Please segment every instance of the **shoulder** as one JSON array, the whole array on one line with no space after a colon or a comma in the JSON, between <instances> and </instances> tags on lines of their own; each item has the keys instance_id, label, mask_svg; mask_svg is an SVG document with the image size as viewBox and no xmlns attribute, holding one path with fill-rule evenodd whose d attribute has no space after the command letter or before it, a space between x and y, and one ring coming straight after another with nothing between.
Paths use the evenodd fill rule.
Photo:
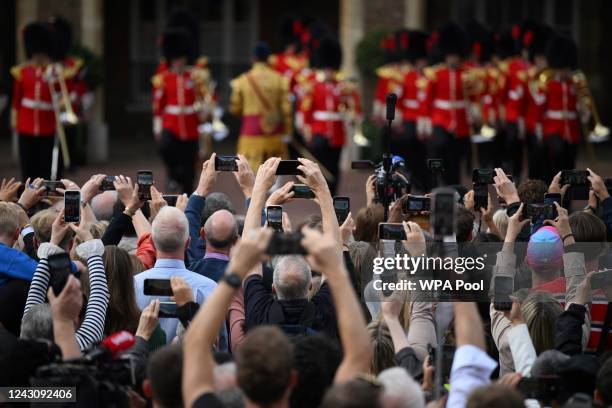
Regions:
<instances>
[{"instance_id":1,"label":"shoulder","mask_svg":"<svg viewBox=\"0 0 612 408\"><path fill-rule=\"evenodd\" d=\"M423 72L425 77L430 80L435 80L437 75L441 71L445 68L445 65L441 64L438 64L430 66L424 68Z\"/></svg>"},{"instance_id":2,"label":"shoulder","mask_svg":"<svg viewBox=\"0 0 612 408\"><path fill-rule=\"evenodd\" d=\"M64 74L66 78L71 78L77 75L83 66L84 62L81 58L72 56L67 58L64 62Z\"/></svg>"},{"instance_id":3,"label":"shoulder","mask_svg":"<svg viewBox=\"0 0 612 408\"><path fill-rule=\"evenodd\" d=\"M163 86L165 82L165 78L167 71L163 71L153 76L151 80L153 86L157 88L161 87Z\"/></svg>"},{"instance_id":4,"label":"shoulder","mask_svg":"<svg viewBox=\"0 0 612 408\"><path fill-rule=\"evenodd\" d=\"M199 56L196 61L195 64L196 67L202 69L208 69L209 60L208 57L204 56Z\"/></svg>"},{"instance_id":5,"label":"shoulder","mask_svg":"<svg viewBox=\"0 0 612 408\"><path fill-rule=\"evenodd\" d=\"M10 70L11 75L17 80L21 79L23 75L23 72L28 69L29 66L30 68L30 64L24 63L12 67Z\"/></svg>"}]
</instances>

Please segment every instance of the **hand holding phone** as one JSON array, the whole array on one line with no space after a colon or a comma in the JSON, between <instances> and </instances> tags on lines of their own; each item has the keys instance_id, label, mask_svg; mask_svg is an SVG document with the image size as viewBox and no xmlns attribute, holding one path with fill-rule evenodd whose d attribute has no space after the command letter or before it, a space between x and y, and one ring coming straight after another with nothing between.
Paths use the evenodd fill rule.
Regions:
<instances>
[{"instance_id":1,"label":"hand holding phone","mask_svg":"<svg viewBox=\"0 0 612 408\"><path fill-rule=\"evenodd\" d=\"M145 279L143 291L144 295L155 296L172 296L173 294L171 284L169 279Z\"/></svg>"},{"instance_id":2,"label":"hand holding phone","mask_svg":"<svg viewBox=\"0 0 612 408\"><path fill-rule=\"evenodd\" d=\"M100 191L111 191L116 190L114 184L114 182L116 178L116 176L106 176L102 181L99 188Z\"/></svg>"},{"instance_id":3,"label":"hand holding phone","mask_svg":"<svg viewBox=\"0 0 612 408\"><path fill-rule=\"evenodd\" d=\"M152 171L148 170L141 170L137 172L137 182L138 186L139 198L141 201L146 200L151 200L151 186L154 184Z\"/></svg>"},{"instance_id":4,"label":"hand holding phone","mask_svg":"<svg viewBox=\"0 0 612 408\"><path fill-rule=\"evenodd\" d=\"M293 184L291 191L295 192L294 193L293 198L302 199L314 199L315 195L313 191L307 185L303 184Z\"/></svg>"},{"instance_id":5,"label":"hand holding phone","mask_svg":"<svg viewBox=\"0 0 612 408\"><path fill-rule=\"evenodd\" d=\"M306 255L307 253L301 243L303 236L301 232L284 233L280 231L275 231L270 240L266 252L269 255L289 255L293 254L300 255Z\"/></svg>"},{"instance_id":6,"label":"hand holding phone","mask_svg":"<svg viewBox=\"0 0 612 408\"><path fill-rule=\"evenodd\" d=\"M238 171L238 167L237 160L238 162L238 157L234 155L228 155L224 156L217 155L215 158L215 171L219 171L232 172Z\"/></svg>"},{"instance_id":7,"label":"hand holding phone","mask_svg":"<svg viewBox=\"0 0 612 408\"><path fill-rule=\"evenodd\" d=\"M431 201L429 197L423 196L415 196L411 195L406 199L404 199L402 207L402 212L405 214L418 213L426 211L430 211L430 203Z\"/></svg>"},{"instance_id":8,"label":"hand holding phone","mask_svg":"<svg viewBox=\"0 0 612 408\"><path fill-rule=\"evenodd\" d=\"M65 285L71 273L71 263L69 255L64 252L48 256L47 260L50 274L49 286L52 288L55 296L59 296Z\"/></svg>"},{"instance_id":9,"label":"hand holding phone","mask_svg":"<svg viewBox=\"0 0 612 408\"><path fill-rule=\"evenodd\" d=\"M510 296L513 292L514 286L514 282L512 277L506 276L495 276L494 281L494 309L500 311L510 311L512 308L512 300Z\"/></svg>"},{"instance_id":10,"label":"hand holding phone","mask_svg":"<svg viewBox=\"0 0 612 408\"><path fill-rule=\"evenodd\" d=\"M402 223L379 223L378 236L379 240L389 240L402 241L406 240L406 234Z\"/></svg>"},{"instance_id":11,"label":"hand holding phone","mask_svg":"<svg viewBox=\"0 0 612 408\"><path fill-rule=\"evenodd\" d=\"M333 199L333 204L335 213L338 220L339 225L342 225L348 216L350 212L350 198L345 196L334 196Z\"/></svg>"}]
</instances>

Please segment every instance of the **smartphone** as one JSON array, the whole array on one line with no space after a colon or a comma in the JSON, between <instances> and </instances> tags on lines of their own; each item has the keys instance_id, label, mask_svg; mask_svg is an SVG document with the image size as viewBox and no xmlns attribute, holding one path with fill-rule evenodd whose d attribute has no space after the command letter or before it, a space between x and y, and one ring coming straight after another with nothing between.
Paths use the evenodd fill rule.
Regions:
<instances>
[{"instance_id":1,"label":"smartphone","mask_svg":"<svg viewBox=\"0 0 612 408\"><path fill-rule=\"evenodd\" d=\"M137 183L139 187L139 196L140 200L151 200L151 193L150 189L153 184L153 172L149 170L141 170L137 172Z\"/></svg>"},{"instance_id":2,"label":"smartphone","mask_svg":"<svg viewBox=\"0 0 612 408\"><path fill-rule=\"evenodd\" d=\"M301 240L303 239L303 235L299 232L284 233L280 231L275 231L271 238L265 253L272 255L288 255L292 254L303 255L307 254L306 250L302 247Z\"/></svg>"},{"instance_id":3,"label":"smartphone","mask_svg":"<svg viewBox=\"0 0 612 408\"><path fill-rule=\"evenodd\" d=\"M472 176L472 180L474 184L482 184L486 185L490 184L494 184L494 177L496 174L494 169L478 168L473 170Z\"/></svg>"},{"instance_id":4,"label":"smartphone","mask_svg":"<svg viewBox=\"0 0 612 408\"><path fill-rule=\"evenodd\" d=\"M589 172L585 170L577 170L563 170L561 173L561 185L568 184L572 186L590 186L590 183L588 179Z\"/></svg>"},{"instance_id":5,"label":"smartphone","mask_svg":"<svg viewBox=\"0 0 612 408\"><path fill-rule=\"evenodd\" d=\"M553 375L549 376L542 376L522 377L517 386L519 392L527 399L536 399L545 403L549 403L556 400L560 393L562 385L562 379L558 376Z\"/></svg>"},{"instance_id":6,"label":"smartphone","mask_svg":"<svg viewBox=\"0 0 612 408\"><path fill-rule=\"evenodd\" d=\"M69 254L64 252L52 255L49 256L47 260L49 268L50 274L49 286L51 286L55 296L59 296L65 285L71 273L71 263Z\"/></svg>"},{"instance_id":7,"label":"smartphone","mask_svg":"<svg viewBox=\"0 0 612 408\"><path fill-rule=\"evenodd\" d=\"M174 302L160 302L159 309L159 318L177 318L177 304Z\"/></svg>"},{"instance_id":8,"label":"smartphone","mask_svg":"<svg viewBox=\"0 0 612 408\"><path fill-rule=\"evenodd\" d=\"M175 208L178 197L178 195L162 195L163 199L167 202L168 206L171 206Z\"/></svg>"},{"instance_id":9,"label":"smartphone","mask_svg":"<svg viewBox=\"0 0 612 408\"><path fill-rule=\"evenodd\" d=\"M378 228L378 238L381 240L392 240L399 241L406 240L406 235L402 223L379 223Z\"/></svg>"},{"instance_id":10,"label":"smartphone","mask_svg":"<svg viewBox=\"0 0 612 408\"><path fill-rule=\"evenodd\" d=\"M350 211L350 198L346 196L334 196L333 199L333 204L335 213L338 220L339 225L342 225L348 216Z\"/></svg>"},{"instance_id":11,"label":"smartphone","mask_svg":"<svg viewBox=\"0 0 612 408\"><path fill-rule=\"evenodd\" d=\"M421 196L409 196L403 203L402 208L402 212L406 214L410 213L426 211L430 211L430 206L431 200L429 197Z\"/></svg>"},{"instance_id":12,"label":"smartphone","mask_svg":"<svg viewBox=\"0 0 612 408\"><path fill-rule=\"evenodd\" d=\"M297 160L281 160L278 165L276 175L304 175L297 167L302 164Z\"/></svg>"},{"instance_id":13,"label":"smartphone","mask_svg":"<svg viewBox=\"0 0 612 408\"><path fill-rule=\"evenodd\" d=\"M99 189L101 191L110 191L115 190L114 182L116 178L116 176L106 176L102 181L102 182Z\"/></svg>"},{"instance_id":14,"label":"smartphone","mask_svg":"<svg viewBox=\"0 0 612 408\"><path fill-rule=\"evenodd\" d=\"M430 172L444 172L444 160L440 158L433 158L427 160L427 166Z\"/></svg>"},{"instance_id":15,"label":"smartphone","mask_svg":"<svg viewBox=\"0 0 612 408\"><path fill-rule=\"evenodd\" d=\"M80 221L80 190L66 190L64 196L64 218L65 222L74 222L76 223Z\"/></svg>"},{"instance_id":16,"label":"smartphone","mask_svg":"<svg viewBox=\"0 0 612 408\"><path fill-rule=\"evenodd\" d=\"M292 190L294 193L294 198L305 199L312 199L316 198L314 193L307 185L303 184L294 184L292 188Z\"/></svg>"},{"instance_id":17,"label":"smartphone","mask_svg":"<svg viewBox=\"0 0 612 408\"><path fill-rule=\"evenodd\" d=\"M238 156L228 155L226 156L215 156L215 171L224 171L231 172L238 171L238 166L237 164Z\"/></svg>"},{"instance_id":18,"label":"smartphone","mask_svg":"<svg viewBox=\"0 0 612 408\"><path fill-rule=\"evenodd\" d=\"M351 162L351 169L361 170L368 169L374 169L375 167L374 163L372 161L368 160L357 160Z\"/></svg>"},{"instance_id":19,"label":"smartphone","mask_svg":"<svg viewBox=\"0 0 612 408\"><path fill-rule=\"evenodd\" d=\"M555 202L559 204L561 204L561 194L559 193L546 193L544 196L544 203L547 204L553 204Z\"/></svg>"},{"instance_id":20,"label":"smartphone","mask_svg":"<svg viewBox=\"0 0 612 408\"><path fill-rule=\"evenodd\" d=\"M532 224L538 220L544 220L548 219L553 220L556 218L556 209L553 204L530 204L525 207L522 215L524 219L530 218L532 220Z\"/></svg>"},{"instance_id":21,"label":"smartphone","mask_svg":"<svg viewBox=\"0 0 612 408\"><path fill-rule=\"evenodd\" d=\"M173 294L170 281L169 279L145 279L143 291L144 295L161 296L172 296Z\"/></svg>"},{"instance_id":22,"label":"smartphone","mask_svg":"<svg viewBox=\"0 0 612 408\"><path fill-rule=\"evenodd\" d=\"M266 206L266 219L268 226L276 231L283 232L282 221L282 206Z\"/></svg>"},{"instance_id":23,"label":"smartphone","mask_svg":"<svg viewBox=\"0 0 612 408\"><path fill-rule=\"evenodd\" d=\"M591 287L594 291L594 289L601 289L607 287L612 286L612 269L606 269L606 270L595 272L591 277Z\"/></svg>"},{"instance_id":24,"label":"smartphone","mask_svg":"<svg viewBox=\"0 0 612 408\"><path fill-rule=\"evenodd\" d=\"M486 210L488 207L488 184L474 184L473 190L474 192L474 211L480 211L481 208Z\"/></svg>"},{"instance_id":25,"label":"smartphone","mask_svg":"<svg viewBox=\"0 0 612 408\"><path fill-rule=\"evenodd\" d=\"M514 285L513 278L508 276L495 276L494 281L494 309L500 311L507 311L511 310L512 306L512 300L509 296L513 293Z\"/></svg>"},{"instance_id":26,"label":"smartphone","mask_svg":"<svg viewBox=\"0 0 612 408\"><path fill-rule=\"evenodd\" d=\"M57 195L57 188L62 188L64 190L65 186L61 181L45 180L43 181L43 185L45 188L45 194L48 195Z\"/></svg>"},{"instance_id":27,"label":"smartphone","mask_svg":"<svg viewBox=\"0 0 612 408\"><path fill-rule=\"evenodd\" d=\"M456 217L455 192L450 189L445 189L435 193L432 198L432 205L433 211L431 212L430 221L433 231L435 237L440 237L453 235L455 233Z\"/></svg>"}]
</instances>

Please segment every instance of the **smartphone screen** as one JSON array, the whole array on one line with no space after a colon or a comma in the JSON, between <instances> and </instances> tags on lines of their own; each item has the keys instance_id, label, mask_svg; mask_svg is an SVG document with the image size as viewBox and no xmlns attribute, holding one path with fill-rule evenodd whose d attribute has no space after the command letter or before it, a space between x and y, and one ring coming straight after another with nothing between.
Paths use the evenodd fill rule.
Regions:
<instances>
[{"instance_id":1,"label":"smartphone screen","mask_svg":"<svg viewBox=\"0 0 612 408\"><path fill-rule=\"evenodd\" d=\"M65 188L64 184L60 181L45 180L44 179L43 184L45 188L45 194L48 195L54 195L52 196L58 195L57 190L57 188Z\"/></svg>"},{"instance_id":2,"label":"smartphone screen","mask_svg":"<svg viewBox=\"0 0 612 408\"><path fill-rule=\"evenodd\" d=\"M146 170L142 170L137 172L137 183L139 187L139 196L141 200L151 200L151 194L150 189L153 184L153 175L152 171Z\"/></svg>"},{"instance_id":3,"label":"smartphone screen","mask_svg":"<svg viewBox=\"0 0 612 408\"><path fill-rule=\"evenodd\" d=\"M238 157L236 156L215 156L215 171L224 171L231 172L238 171L238 167L237 163Z\"/></svg>"},{"instance_id":4,"label":"smartphone screen","mask_svg":"<svg viewBox=\"0 0 612 408\"><path fill-rule=\"evenodd\" d=\"M336 215L339 225L342 225L348 216L350 209L350 198L345 196L334 196L333 199L333 204Z\"/></svg>"},{"instance_id":5,"label":"smartphone screen","mask_svg":"<svg viewBox=\"0 0 612 408\"><path fill-rule=\"evenodd\" d=\"M80 221L80 191L76 190L66 190L64 196L64 204L65 208L64 213L64 218L65 222L75 222L75 223Z\"/></svg>"},{"instance_id":6,"label":"smartphone screen","mask_svg":"<svg viewBox=\"0 0 612 408\"><path fill-rule=\"evenodd\" d=\"M314 199L315 195L313 191L306 185L302 184L294 184L292 188L292 190L294 193L294 198L305 199Z\"/></svg>"},{"instance_id":7,"label":"smartphone screen","mask_svg":"<svg viewBox=\"0 0 612 408\"><path fill-rule=\"evenodd\" d=\"M296 168L302 164L297 160L281 160L277 168L276 175L300 175L304 174Z\"/></svg>"},{"instance_id":8,"label":"smartphone screen","mask_svg":"<svg viewBox=\"0 0 612 408\"><path fill-rule=\"evenodd\" d=\"M285 233L276 231L272 236L265 252L270 255L289 255L291 254L306 255L306 252L301 243L303 236L300 232Z\"/></svg>"},{"instance_id":9,"label":"smartphone screen","mask_svg":"<svg viewBox=\"0 0 612 408\"><path fill-rule=\"evenodd\" d=\"M103 180L100 186L99 190L102 191L110 191L115 190L114 182L115 180L115 176L106 176Z\"/></svg>"},{"instance_id":10,"label":"smartphone screen","mask_svg":"<svg viewBox=\"0 0 612 408\"><path fill-rule=\"evenodd\" d=\"M172 296L173 294L170 281L169 279L144 279L144 285L143 292L145 295L160 296Z\"/></svg>"},{"instance_id":11,"label":"smartphone screen","mask_svg":"<svg viewBox=\"0 0 612 408\"><path fill-rule=\"evenodd\" d=\"M403 225L400 223L379 223L379 229L378 236L379 234L379 239L384 240L392 240L399 241L406 240L406 236Z\"/></svg>"},{"instance_id":12,"label":"smartphone screen","mask_svg":"<svg viewBox=\"0 0 612 408\"><path fill-rule=\"evenodd\" d=\"M167 202L168 206L171 206L175 208L178 197L178 195L162 195L163 199Z\"/></svg>"},{"instance_id":13,"label":"smartphone screen","mask_svg":"<svg viewBox=\"0 0 612 408\"><path fill-rule=\"evenodd\" d=\"M500 310L502 311L511 310L512 306L512 301L510 297L513 291L513 278L506 276L496 276L494 282L494 306L495 310Z\"/></svg>"},{"instance_id":14,"label":"smartphone screen","mask_svg":"<svg viewBox=\"0 0 612 408\"><path fill-rule=\"evenodd\" d=\"M282 206L266 206L266 218L268 226L276 231L283 232L282 223Z\"/></svg>"},{"instance_id":15,"label":"smartphone screen","mask_svg":"<svg viewBox=\"0 0 612 408\"><path fill-rule=\"evenodd\" d=\"M53 290L55 296L58 296L61 292L66 284L70 274L71 274L71 263L69 255L66 253L60 253L58 254L50 255L48 258L48 263L50 274L50 280L49 285Z\"/></svg>"},{"instance_id":16,"label":"smartphone screen","mask_svg":"<svg viewBox=\"0 0 612 408\"><path fill-rule=\"evenodd\" d=\"M423 196L410 196L404 200L402 210L406 214L415 212L430 211L430 198Z\"/></svg>"},{"instance_id":17,"label":"smartphone screen","mask_svg":"<svg viewBox=\"0 0 612 408\"><path fill-rule=\"evenodd\" d=\"M496 174L494 169L488 169L483 168L479 169L473 169L472 179L473 183L480 184L494 184L494 177Z\"/></svg>"},{"instance_id":18,"label":"smartphone screen","mask_svg":"<svg viewBox=\"0 0 612 408\"><path fill-rule=\"evenodd\" d=\"M434 236L440 237L453 235L455 231L456 214L455 197L454 191L441 191L434 194L433 199L433 210L431 213L431 224L433 228Z\"/></svg>"},{"instance_id":19,"label":"smartphone screen","mask_svg":"<svg viewBox=\"0 0 612 408\"><path fill-rule=\"evenodd\" d=\"M159 309L159 318L177 318L177 304L174 302L160 302Z\"/></svg>"},{"instance_id":20,"label":"smartphone screen","mask_svg":"<svg viewBox=\"0 0 612 408\"><path fill-rule=\"evenodd\" d=\"M481 208L486 210L488 207L488 189L487 184L478 184L474 186L474 211L480 211Z\"/></svg>"}]
</instances>

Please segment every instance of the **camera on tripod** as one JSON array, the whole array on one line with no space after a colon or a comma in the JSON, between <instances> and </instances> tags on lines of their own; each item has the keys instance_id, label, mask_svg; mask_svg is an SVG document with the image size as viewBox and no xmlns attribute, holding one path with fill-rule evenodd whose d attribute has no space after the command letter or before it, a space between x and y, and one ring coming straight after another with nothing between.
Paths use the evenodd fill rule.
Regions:
<instances>
[{"instance_id":1,"label":"camera on tripod","mask_svg":"<svg viewBox=\"0 0 612 408\"><path fill-rule=\"evenodd\" d=\"M381 203L391 203L402 197L402 196L411 192L411 182L409 173L406 168L404 159L399 156L393 156L389 172L385 171L382 161L376 164L368 160L364 160L352 161L351 169L373 169L376 177L375 186L375 201Z\"/></svg>"}]
</instances>

